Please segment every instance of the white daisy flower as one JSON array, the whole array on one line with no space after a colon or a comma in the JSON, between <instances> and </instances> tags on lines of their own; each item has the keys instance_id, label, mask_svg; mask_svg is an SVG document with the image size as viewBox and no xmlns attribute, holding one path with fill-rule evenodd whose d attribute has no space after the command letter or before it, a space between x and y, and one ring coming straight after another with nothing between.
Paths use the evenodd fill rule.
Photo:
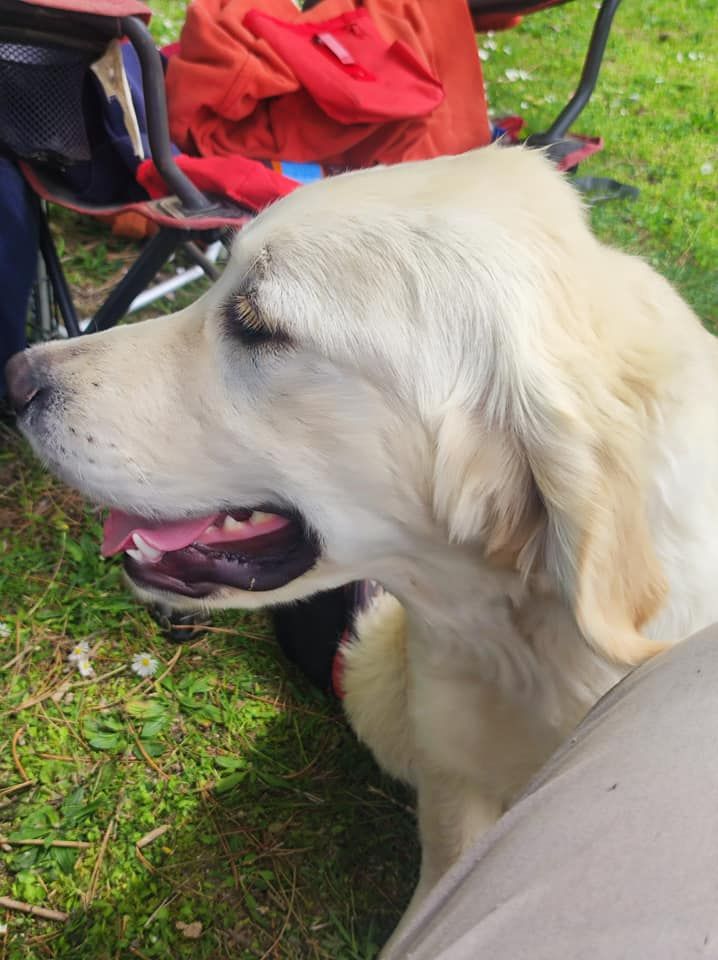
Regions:
<instances>
[{"instance_id":1,"label":"white daisy flower","mask_svg":"<svg viewBox=\"0 0 718 960\"><path fill-rule=\"evenodd\" d=\"M94 677L95 673L88 656L84 656L77 659L75 662L78 671L82 677L89 678Z\"/></svg>"},{"instance_id":2,"label":"white daisy flower","mask_svg":"<svg viewBox=\"0 0 718 960\"><path fill-rule=\"evenodd\" d=\"M89 643L85 641L80 641L74 645L67 658L70 663L79 664L80 660L85 660L89 662Z\"/></svg>"},{"instance_id":3,"label":"white daisy flower","mask_svg":"<svg viewBox=\"0 0 718 960\"><path fill-rule=\"evenodd\" d=\"M11 629L9 625L4 622L0 622L0 638L8 638L11 633Z\"/></svg>"},{"instance_id":4,"label":"white daisy flower","mask_svg":"<svg viewBox=\"0 0 718 960\"><path fill-rule=\"evenodd\" d=\"M159 662L148 653L143 652L134 655L131 665L131 669L138 675L144 678L152 676L156 673Z\"/></svg>"}]
</instances>

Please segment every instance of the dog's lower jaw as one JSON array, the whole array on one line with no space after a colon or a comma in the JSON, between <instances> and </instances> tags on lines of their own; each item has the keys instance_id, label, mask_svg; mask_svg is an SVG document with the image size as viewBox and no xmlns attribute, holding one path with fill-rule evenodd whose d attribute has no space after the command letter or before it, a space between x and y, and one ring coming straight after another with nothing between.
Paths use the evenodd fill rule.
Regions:
<instances>
[{"instance_id":1,"label":"dog's lower jaw","mask_svg":"<svg viewBox=\"0 0 718 960\"><path fill-rule=\"evenodd\" d=\"M205 612L230 609L261 610L301 600L320 592L342 586L361 577L340 571L329 561L320 556L315 566L306 573L273 590L253 591L219 585L215 591L204 597L195 598L147 587L135 581L126 574L124 578L127 585L142 603L150 605L161 603L179 611L201 610Z\"/></svg>"}]
</instances>

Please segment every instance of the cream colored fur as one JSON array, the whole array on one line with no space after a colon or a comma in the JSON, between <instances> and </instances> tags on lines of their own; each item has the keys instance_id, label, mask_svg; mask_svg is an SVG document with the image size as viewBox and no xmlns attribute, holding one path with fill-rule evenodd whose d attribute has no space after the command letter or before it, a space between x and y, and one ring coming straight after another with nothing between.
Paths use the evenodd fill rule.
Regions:
<instances>
[{"instance_id":1,"label":"cream colored fur","mask_svg":"<svg viewBox=\"0 0 718 960\"><path fill-rule=\"evenodd\" d=\"M282 501L298 508L322 538L322 557L313 570L281 589L260 595L224 588L207 605L253 607L290 600L355 579L374 578L390 590L363 619L347 661L347 710L354 727L386 768L416 786L423 859L414 905L475 836L492 822L594 702L633 665L718 618L718 347L678 295L647 264L601 245L590 232L577 195L537 152L493 147L462 156L352 174L305 187L269 209L237 237L230 265L214 289L184 312L74 342L38 347L31 355L51 372L55 400L27 429L31 441L53 469L96 501L159 517L201 514L226 506ZM220 304L237 294L251 295L263 320L291 336L293 346L254 354L220 330Z\"/></svg>"}]
</instances>

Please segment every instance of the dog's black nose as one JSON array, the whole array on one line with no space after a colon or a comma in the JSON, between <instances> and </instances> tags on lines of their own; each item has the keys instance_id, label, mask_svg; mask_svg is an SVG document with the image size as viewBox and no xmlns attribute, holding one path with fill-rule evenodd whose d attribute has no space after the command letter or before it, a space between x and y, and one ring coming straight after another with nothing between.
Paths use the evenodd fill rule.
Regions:
<instances>
[{"instance_id":1,"label":"dog's black nose","mask_svg":"<svg viewBox=\"0 0 718 960\"><path fill-rule=\"evenodd\" d=\"M16 414L22 413L39 393L41 389L41 385L39 381L35 370L27 355L27 351L23 351L12 356L5 367L5 376L9 400Z\"/></svg>"}]
</instances>

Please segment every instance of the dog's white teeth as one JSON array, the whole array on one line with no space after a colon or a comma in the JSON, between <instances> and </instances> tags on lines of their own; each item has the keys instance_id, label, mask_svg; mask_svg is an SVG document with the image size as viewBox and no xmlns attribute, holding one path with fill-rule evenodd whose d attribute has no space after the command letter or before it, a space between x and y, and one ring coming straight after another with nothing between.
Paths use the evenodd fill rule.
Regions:
<instances>
[{"instance_id":1,"label":"dog's white teeth","mask_svg":"<svg viewBox=\"0 0 718 960\"><path fill-rule=\"evenodd\" d=\"M214 524L208 526L202 535L203 537L207 534L215 534L220 532L220 529Z\"/></svg>"},{"instance_id":2,"label":"dog's white teeth","mask_svg":"<svg viewBox=\"0 0 718 960\"><path fill-rule=\"evenodd\" d=\"M144 555L141 550L135 549L126 549L125 553L134 560L139 563L142 563L145 559Z\"/></svg>"},{"instance_id":3,"label":"dog's white teeth","mask_svg":"<svg viewBox=\"0 0 718 960\"><path fill-rule=\"evenodd\" d=\"M249 522L255 525L261 524L273 519L273 515L269 513L258 511L253 511L249 519Z\"/></svg>"},{"instance_id":4,"label":"dog's white teeth","mask_svg":"<svg viewBox=\"0 0 718 960\"><path fill-rule=\"evenodd\" d=\"M239 521L228 515L224 518L223 526L223 530L228 531L234 531L242 528L246 526L246 521Z\"/></svg>"},{"instance_id":5,"label":"dog's white teeth","mask_svg":"<svg viewBox=\"0 0 718 960\"><path fill-rule=\"evenodd\" d=\"M145 542L141 535L132 533L132 539L136 547L142 558L152 563L158 562L163 555L163 551L154 548ZM135 551L130 552L135 554Z\"/></svg>"}]
</instances>

